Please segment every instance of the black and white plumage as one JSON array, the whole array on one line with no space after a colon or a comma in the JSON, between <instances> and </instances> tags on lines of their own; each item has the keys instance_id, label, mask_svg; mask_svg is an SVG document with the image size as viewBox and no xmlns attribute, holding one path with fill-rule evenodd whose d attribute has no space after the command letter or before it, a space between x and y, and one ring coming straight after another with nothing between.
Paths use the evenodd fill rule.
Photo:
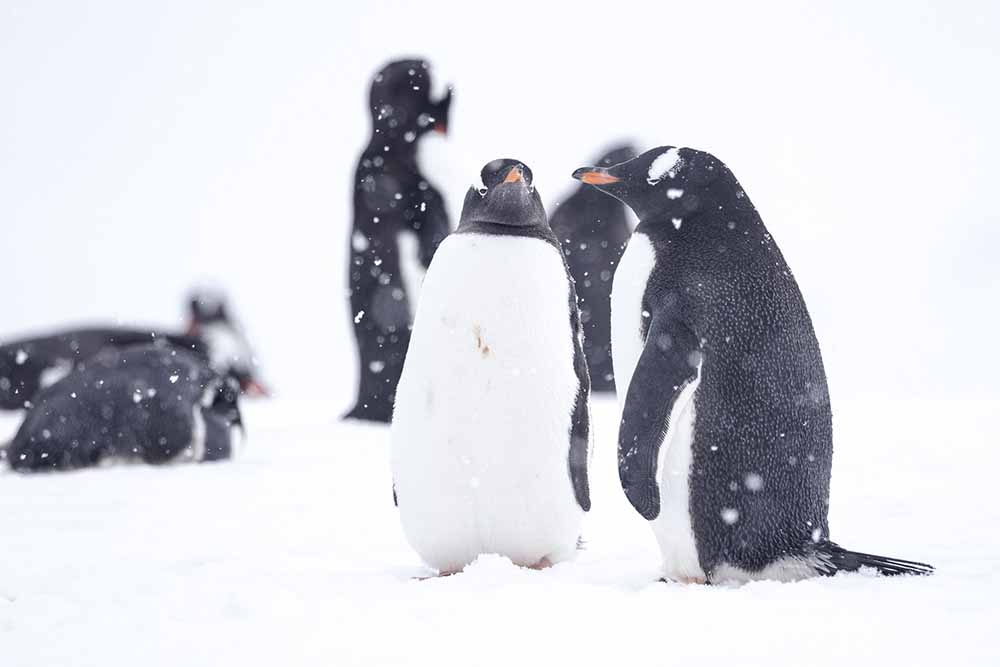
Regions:
<instances>
[{"instance_id":1,"label":"black and white plumage","mask_svg":"<svg viewBox=\"0 0 1000 667\"><path fill-rule=\"evenodd\" d=\"M590 508L588 469L590 445L589 384L572 281L526 166L511 159L489 163L482 172L483 187L468 191L459 229L445 240L427 274L397 395L391 431L393 476L400 515L407 538L426 563L444 573L459 571L481 554L498 553L525 567L542 567L571 557L576 552L583 514Z\"/></svg>"},{"instance_id":2,"label":"black and white plumage","mask_svg":"<svg viewBox=\"0 0 1000 667\"><path fill-rule=\"evenodd\" d=\"M0 346L0 410L19 410L29 408L38 392L66 376L74 369L104 350L151 344L186 350L208 360L208 347L200 337L181 334L171 334L160 331L119 327L94 327L67 330L52 334L11 341Z\"/></svg>"},{"instance_id":3,"label":"black and white plumage","mask_svg":"<svg viewBox=\"0 0 1000 667\"><path fill-rule=\"evenodd\" d=\"M622 203L582 184L573 194L555 208L550 217L550 226L562 245L571 274L574 278L584 333L584 346L593 392L615 392L615 387L611 349L610 300L613 274L631 233L630 213ZM637 155L634 147L626 144L617 146L607 151L597 162L597 166L606 167L623 162Z\"/></svg>"},{"instance_id":4,"label":"black and white plumage","mask_svg":"<svg viewBox=\"0 0 1000 667\"><path fill-rule=\"evenodd\" d=\"M421 60L403 60L390 63L379 72L372 83L369 105L374 133L360 158L354 179L353 222L349 246L350 263L348 269L351 314L358 350L359 368L357 402L345 417L380 422L390 422L396 388L410 338L410 328L423 274L439 244L451 229L443 197L420 170L416 153L421 138L430 131L446 132L452 91L438 101L430 98L431 78L428 62Z\"/></svg>"},{"instance_id":5,"label":"black and white plumage","mask_svg":"<svg viewBox=\"0 0 1000 667\"><path fill-rule=\"evenodd\" d=\"M9 465L19 471L70 470L124 459L154 464L191 461L196 462L226 459L233 455L233 427L243 427L238 403L240 392L237 380L215 373L203 358L180 349L151 345L105 350L38 394L17 433L5 452Z\"/></svg>"},{"instance_id":6,"label":"black and white plumage","mask_svg":"<svg viewBox=\"0 0 1000 667\"><path fill-rule=\"evenodd\" d=\"M573 176L629 204L640 219L614 278L612 301L613 353L622 417L619 435L619 473L625 493L636 510L651 522L663 552L665 576L678 581L743 581L755 579L794 579L869 566L887 574L931 572L929 565L846 551L830 540L828 510L832 449L831 407L822 360L808 311L792 273L749 198L726 165L708 153L685 148L661 147L609 168L581 168Z\"/></svg>"},{"instance_id":7,"label":"black and white plumage","mask_svg":"<svg viewBox=\"0 0 1000 667\"><path fill-rule=\"evenodd\" d=\"M153 345L180 349L196 355L208 362L216 372L236 378L245 395L260 396L269 394L261 381L257 362L246 336L230 314L226 299L222 295L202 290L192 295L188 307L188 325L185 333L165 331L161 329L114 326L97 326L64 329L55 333L11 340L0 345L0 410L20 410L29 408L35 395L104 350L125 348L137 345Z\"/></svg>"}]
</instances>

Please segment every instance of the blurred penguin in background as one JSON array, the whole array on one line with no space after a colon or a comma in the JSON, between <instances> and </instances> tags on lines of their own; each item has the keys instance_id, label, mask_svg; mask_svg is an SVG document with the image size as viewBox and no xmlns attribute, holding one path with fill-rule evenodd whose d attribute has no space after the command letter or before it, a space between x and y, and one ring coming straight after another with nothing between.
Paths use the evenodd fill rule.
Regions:
<instances>
[{"instance_id":1,"label":"blurred penguin in background","mask_svg":"<svg viewBox=\"0 0 1000 667\"><path fill-rule=\"evenodd\" d=\"M611 353L610 301L613 275L632 231L627 207L619 201L605 195L591 187L582 184L575 192L556 207L550 218L550 226L561 243L579 298L580 315L584 331L584 349L590 373L592 390L596 392L615 392L615 384ZM619 144L608 151L595 163L602 167L609 167L635 157L636 149L631 144Z\"/></svg>"},{"instance_id":2,"label":"blurred penguin in background","mask_svg":"<svg viewBox=\"0 0 1000 667\"><path fill-rule=\"evenodd\" d=\"M46 335L17 339L0 344L0 410L20 410L30 408L34 397L42 390L54 384L101 352L110 349L122 349L138 345L152 345L162 348L182 349L209 362L217 373L237 380L243 393L250 396L268 395L258 377L257 363L245 336L229 315L224 297L217 293L202 291L193 295L189 301L187 333L169 332L155 328L104 326L67 329Z\"/></svg>"},{"instance_id":3,"label":"blurred penguin in background","mask_svg":"<svg viewBox=\"0 0 1000 667\"><path fill-rule=\"evenodd\" d=\"M358 400L345 417L388 423L391 419L396 389L410 338L410 331L422 276L437 248L451 230L443 196L420 171L416 153L421 138L429 132L446 133L451 96L450 90L439 100L431 100L431 76L428 62L415 59L391 62L375 75L370 91L369 110L372 120L372 136L360 159L354 181L354 215L349 247L349 296L359 361Z\"/></svg>"},{"instance_id":4,"label":"blurred penguin in background","mask_svg":"<svg viewBox=\"0 0 1000 667\"><path fill-rule=\"evenodd\" d=\"M234 429L243 430L239 404L240 389L235 378L216 373L205 359L182 349L153 345L139 345L121 349L105 349L62 379L39 393L12 443L3 454L13 469L22 472L68 470L120 461L143 462L153 464L214 461L231 458L235 446Z\"/></svg>"},{"instance_id":5,"label":"blurred penguin in background","mask_svg":"<svg viewBox=\"0 0 1000 667\"><path fill-rule=\"evenodd\" d=\"M215 372L236 378L243 394L252 397L267 397L270 392L260 378L257 360L242 327L232 318L225 294L218 291L203 289L194 292L190 298L187 335L201 341Z\"/></svg>"}]
</instances>

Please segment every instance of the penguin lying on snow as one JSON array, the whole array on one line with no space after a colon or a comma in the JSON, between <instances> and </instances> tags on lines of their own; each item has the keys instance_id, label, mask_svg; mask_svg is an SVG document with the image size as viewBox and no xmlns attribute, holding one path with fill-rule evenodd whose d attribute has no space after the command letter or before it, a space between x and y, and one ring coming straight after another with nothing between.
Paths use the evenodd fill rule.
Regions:
<instances>
[{"instance_id":1,"label":"penguin lying on snow","mask_svg":"<svg viewBox=\"0 0 1000 667\"><path fill-rule=\"evenodd\" d=\"M115 328L86 328L69 330L52 335L13 341L0 347L0 410L18 410L30 407L31 402L38 392L66 376L76 367L105 349L126 347L143 344L154 344L184 349L207 359L208 349L202 340L194 336L168 334L149 330L113 327Z\"/></svg>"},{"instance_id":2,"label":"penguin lying on snow","mask_svg":"<svg viewBox=\"0 0 1000 667\"><path fill-rule=\"evenodd\" d=\"M662 549L666 577L681 582L711 582L768 579L790 580L871 566L884 574L930 573L929 565L847 551L830 540L827 517L832 448L831 409L819 347L803 298L782 254L732 172L711 154L685 148L661 147L609 168L581 168L573 176L630 205L640 219L613 280L612 317L614 367L623 410L619 436L619 473L625 493L636 510L651 523Z\"/></svg>"},{"instance_id":3,"label":"penguin lying on snow","mask_svg":"<svg viewBox=\"0 0 1000 667\"><path fill-rule=\"evenodd\" d=\"M542 567L569 558L576 552L583 513L589 510L588 463L590 446L589 385L574 289L558 243L549 226L529 169L514 160L497 160L482 169L483 187L468 190L458 230L443 242L425 279L410 346L399 385L391 430L392 464L397 501L405 534L422 559L443 574L459 571L481 554L497 553L524 567Z\"/></svg>"},{"instance_id":4,"label":"penguin lying on snow","mask_svg":"<svg viewBox=\"0 0 1000 667\"><path fill-rule=\"evenodd\" d=\"M259 380L255 358L243 333L229 316L227 307L221 297L203 292L191 297L188 330L185 335L154 330L120 327L102 327L71 329L51 335L12 341L0 346L0 410L18 410L29 407L34 396L42 389L51 385L87 360L106 349L119 349L142 344L152 344L183 349L210 361L217 372L233 376L247 395L268 395Z\"/></svg>"},{"instance_id":5,"label":"penguin lying on snow","mask_svg":"<svg viewBox=\"0 0 1000 667\"><path fill-rule=\"evenodd\" d=\"M604 195L583 184L574 194L557 206L550 218L551 228L561 243L576 287L584 333L584 346L593 392L614 392L615 387L611 354L610 299L613 274L631 232L627 209L622 203ZM637 151L630 145L621 145L610 150L596 163L600 166L610 166L634 157Z\"/></svg>"},{"instance_id":6,"label":"penguin lying on snow","mask_svg":"<svg viewBox=\"0 0 1000 667\"><path fill-rule=\"evenodd\" d=\"M431 129L445 134L452 92L436 102L430 99L431 78L427 62L420 60L404 60L390 63L377 74L371 88L369 110L372 114L373 134L359 161L354 183L354 218L350 242L349 289L352 320L359 353L359 383L356 404L345 417L381 422L390 422L396 388L410 338L410 328L422 276L439 244L451 230L443 198L420 171L416 156L419 139Z\"/></svg>"},{"instance_id":7,"label":"penguin lying on snow","mask_svg":"<svg viewBox=\"0 0 1000 667\"><path fill-rule=\"evenodd\" d=\"M5 455L11 467L17 471L64 470L96 465L118 459L143 461L152 464L185 461L212 461L231 457L233 449L231 428L243 426L238 404L240 391L235 379L218 375L200 357L180 349L143 345L120 350L108 349L91 359L63 379L39 393Z\"/></svg>"}]
</instances>

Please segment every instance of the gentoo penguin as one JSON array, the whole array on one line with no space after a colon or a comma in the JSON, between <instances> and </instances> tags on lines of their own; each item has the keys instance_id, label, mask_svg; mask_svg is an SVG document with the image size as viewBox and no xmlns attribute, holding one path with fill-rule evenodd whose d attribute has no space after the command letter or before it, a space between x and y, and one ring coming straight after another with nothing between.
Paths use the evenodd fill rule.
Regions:
<instances>
[{"instance_id":1,"label":"gentoo penguin","mask_svg":"<svg viewBox=\"0 0 1000 667\"><path fill-rule=\"evenodd\" d=\"M573 176L630 205L640 221L624 253L613 281L612 320L614 366L622 409L618 455L620 479L630 503L652 526L662 550L666 578L683 582L739 582L761 579L791 580L871 567L885 574L932 572L929 565L847 551L829 539L828 503L832 447L831 407L819 346L800 290L778 247L732 172L713 155L688 148L660 147L610 168L580 168Z\"/></svg>"},{"instance_id":2,"label":"gentoo penguin","mask_svg":"<svg viewBox=\"0 0 1000 667\"><path fill-rule=\"evenodd\" d=\"M178 348L143 345L122 349L105 350L38 395L5 455L11 467L17 471L66 470L101 464L116 460L135 460L153 464L186 461L206 461L230 458L233 448L231 429L242 425L238 402L240 391L235 379L216 374L202 358Z\"/></svg>"},{"instance_id":3,"label":"gentoo penguin","mask_svg":"<svg viewBox=\"0 0 1000 667\"><path fill-rule=\"evenodd\" d=\"M431 76L426 60L404 60L390 63L377 74L371 87L369 107L374 132L360 159L354 181L354 218L349 247L349 288L351 313L359 356L359 380L356 404L345 417L381 422L390 422L395 392L409 341L413 314L422 276L439 244L451 229L443 198L420 171L417 160L418 140L430 130L446 133L451 91L441 100L430 100Z\"/></svg>"},{"instance_id":4,"label":"gentoo penguin","mask_svg":"<svg viewBox=\"0 0 1000 667\"><path fill-rule=\"evenodd\" d=\"M425 562L443 574L458 572L481 554L497 553L524 567L543 567L571 557L577 548L583 514L590 509L588 467L590 446L589 383L574 289L557 240L549 227L529 169L516 160L497 160L483 167L481 188L473 186L466 196L458 230L444 241L427 273L396 398L391 434L394 489L406 537Z\"/></svg>"},{"instance_id":5,"label":"gentoo penguin","mask_svg":"<svg viewBox=\"0 0 1000 667\"><path fill-rule=\"evenodd\" d=\"M195 336L171 334L148 329L135 329L119 327L97 327L65 330L54 334L12 341L0 346L0 410L19 410L31 407L31 402L38 392L66 376L76 367L105 349L126 347L144 344L153 344L183 349L208 359L208 347L203 340Z\"/></svg>"},{"instance_id":6,"label":"gentoo penguin","mask_svg":"<svg viewBox=\"0 0 1000 667\"><path fill-rule=\"evenodd\" d=\"M584 333L584 349L594 392L615 392L611 350L610 299L613 274L631 232L631 225L626 207L622 203L582 184L572 195L556 207L550 218L550 226L562 245L577 292ZM598 160L598 166L607 167L627 160L637 155L634 147L626 144L615 147Z\"/></svg>"},{"instance_id":7,"label":"gentoo penguin","mask_svg":"<svg viewBox=\"0 0 1000 667\"><path fill-rule=\"evenodd\" d=\"M182 349L193 353L209 361L218 373L232 376L238 381L244 394L251 396L268 395L260 380L256 360L243 332L230 317L224 300L221 296L207 292L200 292L191 297L187 333L169 332L157 329L110 326L68 329L52 334L16 340L0 345L0 410L18 410L27 408L38 391L64 377L74 368L106 349L148 344Z\"/></svg>"},{"instance_id":8,"label":"gentoo penguin","mask_svg":"<svg viewBox=\"0 0 1000 667\"><path fill-rule=\"evenodd\" d=\"M242 392L249 396L269 396L269 391L261 381L257 360L243 330L231 316L225 296L218 292L204 290L193 293L190 300L187 335L203 341L211 364L218 373L230 375L238 381Z\"/></svg>"}]
</instances>

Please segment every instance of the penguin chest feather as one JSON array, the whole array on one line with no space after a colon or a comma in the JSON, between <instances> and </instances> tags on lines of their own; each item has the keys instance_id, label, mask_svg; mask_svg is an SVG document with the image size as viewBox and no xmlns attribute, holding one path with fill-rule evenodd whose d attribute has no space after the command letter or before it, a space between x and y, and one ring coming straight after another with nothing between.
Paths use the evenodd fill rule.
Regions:
<instances>
[{"instance_id":1,"label":"penguin chest feather","mask_svg":"<svg viewBox=\"0 0 1000 667\"><path fill-rule=\"evenodd\" d=\"M704 581L705 575L700 565L691 519L689 481L693 455L692 449L695 425L695 397L701 377L700 370L697 378L683 388L670 410L668 422L664 426L664 438L658 454L656 479L660 497L660 513L651 523L663 556L665 576L676 581ZM612 353L620 407L624 408L629 387L644 347L643 321L652 314L645 312L643 302L649 280L655 268L656 257L653 245L648 236L638 231L631 238L615 274L612 295ZM661 400L667 401L674 397L665 387Z\"/></svg>"},{"instance_id":2,"label":"penguin chest feather","mask_svg":"<svg viewBox=\"0 0 1000 667\"><path fill-rule=\"evenodd\" d=\"M409 349L398 389L391 433L393 473L403 528L411 544L429 565L448 572L460 569L483 553L499 553L524 566L561 560L574 553L583 512L575 498L568 467L572 415L579 386L573 363L574 345L570 322L568 280L559 250L536 238L463 233L450 236L442 243L426 276Z\"/></svg>"}]
</instances>

